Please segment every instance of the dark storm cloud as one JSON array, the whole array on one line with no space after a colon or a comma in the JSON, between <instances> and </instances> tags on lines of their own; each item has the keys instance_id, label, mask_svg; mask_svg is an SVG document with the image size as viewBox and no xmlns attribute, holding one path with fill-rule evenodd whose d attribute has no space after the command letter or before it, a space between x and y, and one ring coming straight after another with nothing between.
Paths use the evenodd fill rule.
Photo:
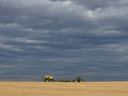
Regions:
<instances>
[{"instance_id":1,"label":"dark storm cloud","mask_svg":"<svg viewBox=\"0 0 128 96\"><path fill-rule=\"evenodd\" d=\"M34 67L34 63L41 62L39 65L42 69L43 64L49 64L50 68L54 70L50 72L55 72L60 76L66 74L76 75L75 72L79 74L90 76L91 79L94 79L94 77L98 77L103 79L103 75L99 75L102 73L104 74L108 73L108 77L114 77L109 72L115 73L125 74L122 76L127 76L127 71L122 71L127 69L128 55L128 47L127 38L128 36L127 31L128 19L127 17L128 13L127 9L128 1L126 0L73 0L13 0L0 0L0 49L1 69L0 73L1 75L5 73L7 74L11 72L6 69L15 70L12 73L14 77L16 76L20 77L19 74L23 71L29 74L24 76L25 73L21 74L22 79L25 78L30 78L26 76L29 76L32 78L36 78L36 75L41 72L47 73L48 70L42 71L37 72L33 71L35 75L31 77L29 72L30 70L32 71ZM22 60L17 64L22 65L21 70L16 73L15 67L19 69L20 68L16 63L15 59ZM59 71L55 71L59 65L62 66ZM32 66L31 69L27 68L25 69L25 64L28 66ZM53 62L56 66L50 66ZM4 78L10 78L8 74ZM27 59L31 60L34 62L28 62ZM9 61L10 60L10 64L6 65ZM118 72L116 70L122 68ZM67 69L67 72L63 71ZM117 75L115 75L115 78L117 78ZM38 67L37 69L42 70Z\"/></svg>"}]
</instances>

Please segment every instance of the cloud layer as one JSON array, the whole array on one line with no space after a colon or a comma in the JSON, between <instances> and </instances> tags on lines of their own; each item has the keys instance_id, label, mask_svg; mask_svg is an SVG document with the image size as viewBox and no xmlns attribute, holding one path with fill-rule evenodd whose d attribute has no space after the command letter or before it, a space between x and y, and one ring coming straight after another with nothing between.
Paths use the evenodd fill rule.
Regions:
<instances>
[{"instance_id":1,"label":"cloud layer","mask_svg":"<svg viewBox=\"0 0 128 96\"><path fill-rule=\"evenodd\" d=\"M91 78L90 80L97 80L104 79L104 74L106 74L106 79L110 80L110 77L116 77L112 79L118 80L119 75L121 80L128 80L128 75L126 70L128 61L128 46L127 39L128 35L127 31L128 19L127 17L128 13L128 0L92 0L94 1L88 0L28 0L0 0L0 60L1 70L0 72L1 76L4 76L4 72L9 74L4 77L0 77L1 78L11 78L12 74L14 74L14 77L20 74L21 72L14 68L20 68L16 65L17 60L21 60L19 64L24 72L28 72L28 69L24 66L31 66L32 69L36 76L41 72L45 74L47 71L41 71L35 72L33 68L35 68L34 61L41 63L35 65L41 67L36 70L46 70L42 68L45 64L51 68L54 68L54 71L49 71L49 72L55 72L56 68L60 71L53 73L59 77L63 74L69 74L69 73L73 76L81 74L85 77L85 75ZM23 78L37 78L32 76L29 72L27 76L20 76ZM56 66L62 66L60 69ZM67 67L67 73L64 71ZM8 70L14 70L12 73ZM54 66L50 65L54 63ZM73 74L76 72L77 74ZM47 69L51 70L46 67ZM72 69L69 68L72 67Z\"/></svg>"}]
</instances>

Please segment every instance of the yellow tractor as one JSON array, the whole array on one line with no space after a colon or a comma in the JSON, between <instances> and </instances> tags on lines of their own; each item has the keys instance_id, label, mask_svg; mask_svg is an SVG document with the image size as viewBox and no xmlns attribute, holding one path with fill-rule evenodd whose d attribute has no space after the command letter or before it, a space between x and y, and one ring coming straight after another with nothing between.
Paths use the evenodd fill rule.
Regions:
<instances>
[{"instance_id":1,"label":"yellow tractor","mask_svg":"<svg viewBox=\"0 0 128 96\"><path fill-rule=\"evenodd\" d=\"M54 81L54 77L51 75L45 75L44 78L44 82L53 82Z\"/></svg>"}]
</instances>

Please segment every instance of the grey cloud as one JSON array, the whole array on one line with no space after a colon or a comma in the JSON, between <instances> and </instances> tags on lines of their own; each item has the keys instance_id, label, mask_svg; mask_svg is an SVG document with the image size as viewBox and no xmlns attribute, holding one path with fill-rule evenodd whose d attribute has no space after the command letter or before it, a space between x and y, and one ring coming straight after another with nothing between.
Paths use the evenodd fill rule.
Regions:
<instances>
[{"instance_id":1,"label":"grey cloud","mask_svg":"<svg viewBox=\"0 0 128 96\"><path fill-rule=\"evenodd\" d=\"M111 7L110 7L103 9L97 9L95 10L87 9L82 6L77 6L74 2L76 1L65 1L61 2L43 1L43 2L39 0L35 2L35 1L30 2L28 1L18 1L12 0L14 1L4 1L3 6L3 10L4 8L8 10L6 13L9 14L10 11L9 21L10 20L17 23L12 23L12 22L5 24L4 24L0 26L5 28L1 28L1 34L6 35L12 36L12 38L15 34L14 38L21 38L23 39L16 42L23 43L21 42L27 43L31 43L27 41L24 40L35 41L37 40L31 40L34 38L38 39L38 37L42 38L42 41L42 42L45 41L49 44L45 44L45 46L49 46L50 43L51 46L56 46L58 45L63 47L61 48L65 48L62 46L66 40L69 43L67 47L64 45L66 48L72 43L74 42L70 41L73 39L75 41L74 37L76 38L76 42L80 38L84 38L82 39L92 36L107 36L105 35L111 36L109 35L118 36L123 34L126 35L121 31L124 31L124 28L122 28L119 23L121 23L120 20L117 26L115 21L114 26L112 26L114 22L110 22L108 21L114 19L116 14L111 16L112 17L104 17L109 11L109 9L112 15L115 9L113 7L112 12L111 11ZM55 36L61 36L59 37L63 38L62 42L56 44L52 43L51 38L55 38L54 42L55 41L59 40L59 38ZM98 15L95 17L90 17L88 16ZM11 16L16 18L11 20ZM48 30L45 34L44 29ZM51 7L46 7L45 4L46 4ZM67 10L64 10L64 9L66 5ZM37 34L37 36L36 37L32 34ZM121 9L120 9L118 13L121 13ZM39 45L38 48L40 47L41 48L40 44L36 44ZM9 7L9 3L11 3L10 8ZM36 5L40 3L39 7ZM40 30L43 32L38 32L38 30ZM70 39L65 40L63 39L68 38ZM91 42L93 40L89 39L91 40L87 39ZM12 13L16 13L14 15L14 17ZM1 20L5 21L5 18ZM48 35L48 38L44 37ZM15 39L11 42L15 42ZM100 11L102 12L98 14L97 12L101 12ZM119 26L121 27L118 31ZM80 19L80 15L81 17L83 19ZM17 27L20 25L22 27ZM40 40L36 42L41 42ZM64 2L68 2L69 3L64 3ZM76 12L78 13L76 15L75 11ZM80 12L76 11L79 10ZM103 26L99 25L102 24ZM21 14L18 13L21 12ZM95 4L96 0L94 3ZM64 6L59 6L62 5ZM25 7L20 7L23 6ZM21 19L19 18L22 17ZM68 18L71 17L73 18ZM120 19L121 20L124 18ZM28 31L30 32L25 32ZM45 36L40 36L43 35ZM43 39L45 38L46 40ZM72 46L74 45L73 43Z\"/></svg>"},{"instance_id":2,"label":"grey cloud","mask_svg":"<svg viewBox=\"0 0 128 96\"><path fill-rule=\"evenodd\" d=\"M123 68L126 70L125 65L127 68L127 57L128 53L127 44L127 28L128 22L127 16L128 2L125 0L92 0L94 1L88 0L26 0L0 0L0 62L2 71L0 71L0 74L4 75L4 72L8 75L2 78L11 78L10 73L15 75L12 76L20 78L20 76L24 78L34 78L38 79L41 74L37 77L35 76L41 72L47 73L50 69L54 74L54 71L58 69L58 72L55 72L55 75L61 76L63 74L79 75L80 74L87 75L91 80L96 79L91 76L98 77L103 79L103 75L100 76L101 72L105 74L110 71L114 73L116 80L118 76L115 74L120 66L122 69L118 72L127 76L128 74L124 74L128 71L123 72ZM13 71L10 67L10 71L6 70L6 63L10 63L10 65L15 66L19 69ZM38 72L33 71L34 77L29 73L37 66ZM19 63L20 67L11 63ZM46 64L44 69L42 64ZM56 67L60 65L60 70ZM67 68L67 72L63 71ZM51 65L54 62L55 66ZM108 79L110 74L112 78L112 76L109 72ZM27 68L31 66L32 69ZM18 71L21 67L22 70ZM25 70L25 66L28 65ZM29 75L23 75L27 73ZM22 73L23 70L26 72ZM42 67L44 71L41 70ZM16 60L20 60L19 62ZM32 62L28 62L28 60ZM74 72L78 72L78 74ZM79 70L82 69L82 71Z\"/></svg>"}]
</instances>

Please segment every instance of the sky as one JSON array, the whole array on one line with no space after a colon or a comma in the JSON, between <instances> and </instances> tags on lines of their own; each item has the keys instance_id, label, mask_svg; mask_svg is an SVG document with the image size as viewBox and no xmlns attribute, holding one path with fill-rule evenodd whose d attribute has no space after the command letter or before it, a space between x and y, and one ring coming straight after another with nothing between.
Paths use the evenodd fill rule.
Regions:
<instances>
[{"instance_id":1,"label":"sky","mask_svg":"<svg viewBox=\"0 0 128 96\"><path fill-rule=\"evenodd\" d=\"M30 81L40 81L42 76L46 74L50 74L54 75L56 79L71 79L77 76L81 76L87 81L106 81L121 80L125 81L128 80L128 24L128 0L0 0L0 80L7 80Z\"/></svg>"}]
</instances>

